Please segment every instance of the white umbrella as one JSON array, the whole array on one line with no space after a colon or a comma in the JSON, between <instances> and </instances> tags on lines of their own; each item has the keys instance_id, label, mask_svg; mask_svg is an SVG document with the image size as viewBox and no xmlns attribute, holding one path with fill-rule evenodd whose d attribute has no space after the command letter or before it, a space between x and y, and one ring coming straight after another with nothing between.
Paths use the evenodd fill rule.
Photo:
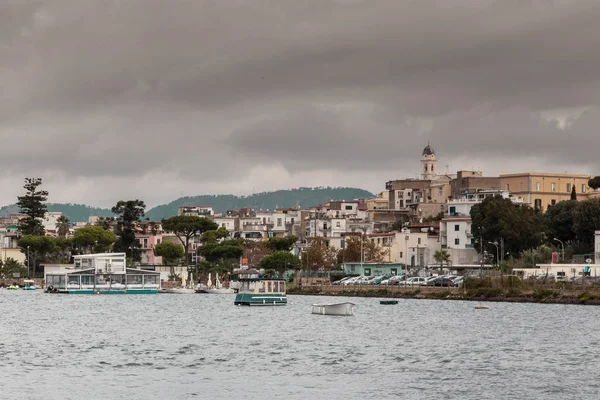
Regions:
<instances>
[{"instance_id":1,"label":"white umbrella","mask_svg":"<svg viewBox=\"0 0 600 400\"><path fill-rule=\"evenodd\" d=\"M211 277L211 273L209 271L207 283L206 284L209 289L212 285Z\"/></svg>"}]
</instances>

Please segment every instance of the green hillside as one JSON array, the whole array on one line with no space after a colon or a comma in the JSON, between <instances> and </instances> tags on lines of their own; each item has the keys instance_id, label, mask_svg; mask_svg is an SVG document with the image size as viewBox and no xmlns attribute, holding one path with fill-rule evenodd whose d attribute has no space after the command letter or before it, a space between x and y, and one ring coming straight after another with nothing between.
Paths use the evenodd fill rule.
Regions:
<instances>
[{"instance_id":1,"label":"green hillside","mask_svg":"<svg viewBox=\"0 0 600 400\"><path fill-rule=\"evenodd\" d=\"M49 212L61 212L69 218L73 222L87 222L89 216L113 216L112 212L108 209L92 207L82 204L58 203L49 203L47 206ZM19 212L19 208L14 204L0 208L0 217Z\"/></svg>"},{"instance_id":2,"label":"green hillside","mask_svg":"<svg viewBox=\"0 0 600 400\"><path fill-rule=\"evenodd\" d=\"M146 212L146 216L151 220L157 221L177 214L177 208L183 205L212 206L217 213L240 208L251 208L269 210L277 208L308 207L324 203L331 200L349 200L373 197L372 193L361 189L351 188L343 188L319 187L317 188L302 188L259 193L248 196L222 195L205 195L180 198L164 205L160 205L150 209ZM48 210L54 212L61 212L73 222L86 222L89 216L112 216L110 209L96 208L81 204L56 204L48 204ZM0 208L0 217L19 212L15 204Z\"/></svg>"},{"instance_id":3,"label":"green hillside","mask_svg":"<svg viewBox=\"0 0 600 400\"><path fill-rule=\"evenodd\" d=\"M184 205L201 206L212 206L216 213L242 208L250 208L268 210L279 208L307 207L321 204L331 200L349 200L373 197L372 193L361 189L347 188L317 187L319 188L302 188L259 193L248 196L220 195L206 195L180 198L170 203L152 208L145 214L152 220L160 220L177 214L177 208Z\"/></svg>"}]
</instances>

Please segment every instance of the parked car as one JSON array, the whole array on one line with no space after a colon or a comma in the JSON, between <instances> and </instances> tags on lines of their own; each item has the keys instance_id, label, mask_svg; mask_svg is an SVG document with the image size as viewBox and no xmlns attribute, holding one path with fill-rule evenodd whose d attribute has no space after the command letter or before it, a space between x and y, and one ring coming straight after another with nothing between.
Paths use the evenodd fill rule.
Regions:
<instances>
[{"instance_id":1,"label":"parked car","mask_svg":"<svg viewBox=\"0 0 600 400\"><path fill-rule=\"evenodd\" d=\"M463 276L459 276L454 279L452 279L453 283L453 286L458 287L464 285L464 278Z\"/></svg>"},{"instance_id":2,"label":"parked car","mask_svg":"<svg viewBox=\"0 0 600 400\"><path fill-rule=\"evenodd\" d=\"M427 282L427 286L433 286L446 287L453 286L453 282L451 278L447 276L440 276L433 279L431 279Z\"/></svg>"},{"instance_id":3,"label":"parked car","mask_svg":"<svg viewBox=\"0 0 600 400\"><path fill-rule=\"evenodd\" d=\"M406 280L406 276L404 275L395 275L388 280L388 285L397 285Z\"/></svg>"},{"instance_id":4,"label":"parked car","mask_svg":"<svg viewBox=\"0 0 600 400\"><path fill-rule=\"evenodd\" d=\"M353 277L345 277L341 279L333 282L332 284L335 285L343 285L343 281L344 282L352 278Z\"/></svg>"},{"instance_id":5,"label":"parked car","mask_svg":"<svg viewBox=\"0 0 600 400\"><path fill-rule=\"evenodd\" d=\"M351 279L345 280L344 282L340 283L345 286L348 285L354 285L356 281L363 277L361 276L357 276L353 277L349 278Z\"/></svg>"},{"instance_id":6,"label":"parked car","mask_svg":"<svg viewBox=\"0 0 600 400\"><path fill-rule=\"evenodd\" d=\"M406 286L420 286L426 284L427 280L427 278L423 277L410 277L406 279L406 281L401 282L401 285Z\"/></svg>"}]
</instances>

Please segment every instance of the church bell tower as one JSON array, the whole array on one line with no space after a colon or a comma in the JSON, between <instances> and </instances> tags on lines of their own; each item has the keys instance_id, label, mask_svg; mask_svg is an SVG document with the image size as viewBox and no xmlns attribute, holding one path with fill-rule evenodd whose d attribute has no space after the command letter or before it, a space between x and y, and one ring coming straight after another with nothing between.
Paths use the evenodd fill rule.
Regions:
<instances>
[{"instance_id":1,"label":"church bell tower","mask_svg":"<svg viewBox=\"0 0 600 400\"><path fill-rule=\"evenodd\" d=\"M428 144L424 149L422 154L421 161L421 179L426 180L433 180L437 177L436 162L436 158L435 153L433 148Z\"/></svg>"}]
</instances>

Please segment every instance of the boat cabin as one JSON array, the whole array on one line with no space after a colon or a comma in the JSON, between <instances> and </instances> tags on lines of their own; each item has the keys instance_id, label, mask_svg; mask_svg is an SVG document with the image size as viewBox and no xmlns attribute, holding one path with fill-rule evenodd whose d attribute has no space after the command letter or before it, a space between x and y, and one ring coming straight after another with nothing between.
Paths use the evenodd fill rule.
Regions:
<instances>
[{"instance_id":1,"label":"boat cabin","mask_svg":"<svg viewBox=\"0 0 600 400\"><path fill-rule=\"evenodd\" d=\"M49 292L70 293L157 293L160 283L160 272L151 271L134 268L126 268L126 253L105 253L74 256L74 266L72 270L65 273L50 273L45 275L46 285Z\"/></svg>"},{"instance_id":2,"label":"boat cabin","mask_svg":"<svg viewBox=\"0 0 600 400\"><path fill-rule=\"evenodd\" d=\"M244 279L240 279L240 286L239 291L240 293L271 294L286 294L286 284L285 280L277 279L251 278L246 278Z\"/></svg>"}]
</instances>

